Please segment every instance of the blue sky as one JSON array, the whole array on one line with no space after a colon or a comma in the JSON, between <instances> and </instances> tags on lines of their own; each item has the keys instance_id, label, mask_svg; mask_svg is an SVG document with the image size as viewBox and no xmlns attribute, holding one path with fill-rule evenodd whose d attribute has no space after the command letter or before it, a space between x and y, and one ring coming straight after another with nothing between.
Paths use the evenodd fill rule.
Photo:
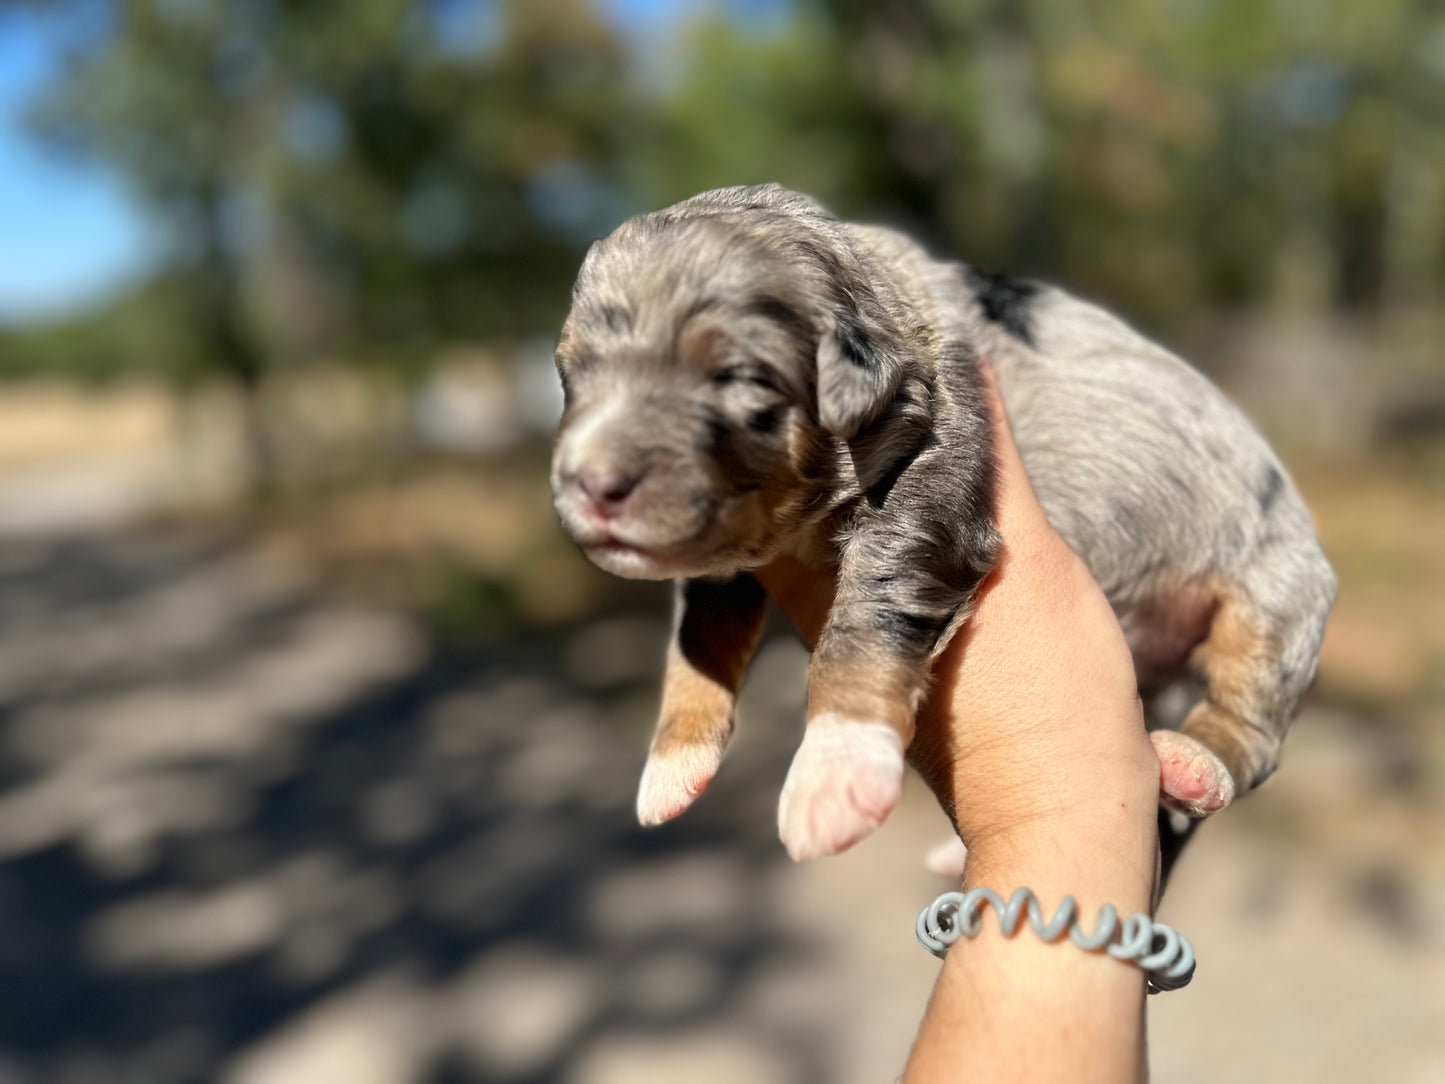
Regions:
<instances>
[{"instance_id":1,"label":"blue sky","mask_svg":"<svg viewBox=\"0 0 1445 1084\"><path fill-rule=\"evenodd\" d=\"M119 181L96 167L58 157L37 144L24 130L22 114L35 92L55 72L57 45L37 16L11 8L0 8L0 323L37 319L86 306L146 269L151 247L145 224Z\"/></svg>"},{"instance_id":2,"label":"blue sky","mask_svg":"<svg viewBox=\"0 0 1445 1084\"><path fill-rule=\"evenodd\" d=\"M24 130L23 113L38 91L55 73L60 54L55 28L35 13L0 5L0 325L63 317L116 293L147 271L157 258L157 240L121 180L97 164L61 157L39 144ZM641 37L656 34L707 4L710 0L602 0L602 6L622 30ZM780 0L717 0L743 20L765 22L786 4Z\"/></svg>"}]
</instances>

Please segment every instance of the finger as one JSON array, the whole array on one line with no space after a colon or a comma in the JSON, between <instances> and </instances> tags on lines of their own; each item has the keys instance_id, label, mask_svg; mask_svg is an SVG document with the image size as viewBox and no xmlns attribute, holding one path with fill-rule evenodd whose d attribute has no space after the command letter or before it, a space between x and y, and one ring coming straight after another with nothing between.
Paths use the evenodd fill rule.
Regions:
<instances>
[{"instance_id":1,"label":"finger","mask_svg":"<svg viewBox=\"0 0 1445 1084\"><path fill-rule=\"evenodd\" d=\"M1011 425L994 369L986 360L981 360L980 365L985 401L991 417L997 482L997 526L1004 539L1006 548L1017 549L1031 539L1053 533L1039 504L1013 438Z\"/></svg>"}]
</instances>

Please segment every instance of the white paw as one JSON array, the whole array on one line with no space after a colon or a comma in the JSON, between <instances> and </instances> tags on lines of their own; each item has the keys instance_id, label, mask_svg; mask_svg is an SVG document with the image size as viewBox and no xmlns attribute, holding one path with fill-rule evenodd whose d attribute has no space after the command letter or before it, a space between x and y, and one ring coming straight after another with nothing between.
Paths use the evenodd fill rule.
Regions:
<instances>
[{"instance_id":1,"label":"white paw","mask_svg":"<svg viewBox=\"0 0 1445 1084\"><path fill-rule=\"evenodd\" d=\"M840 853L867 835L883 821L900 798L904 761L901 739L891 727L878 722L860 722L831 714L810 720L785 782L779 805L779 835L794 861Z\"/></svg>"},{"instance_id":2,"label":"white paw","mask_svg":"<svg viewBox=\"0 0 1445 1084\"><path fill-rule=\"evenodd\" d=\"M710 745L698 743L670 747L665 753L651 752L642 773L636 804L638 821L645 826L654 826L676 817L688 808L698 796L704 792L719 767L723 750Z\"/></svg>"},{"instance_id":3,"label":"white paw","mask_svg":"<svg viewBox=\"0 0 1445 1084\"><path fill-rule=\"evenodd\" d=\"M1160 730L1150 734L1161 764L1161 802L1167 809L1194 818L1202 818L1223 809L1234 799L1236 788L1231 773L1217 755L1196 740L1176 731Z\"/></svg>"},{"instance_id":4,"label":"white paw","mask_svg":"<svg viewBox=\"0 0 1445 1084\"><path fill-rule=\"evenodd\" d=\"M932 872L956 880L961 880L965 871L967 850L962 840L955 836L930 849L925 858L925 867Z\"/></svg>"}]
</instances>

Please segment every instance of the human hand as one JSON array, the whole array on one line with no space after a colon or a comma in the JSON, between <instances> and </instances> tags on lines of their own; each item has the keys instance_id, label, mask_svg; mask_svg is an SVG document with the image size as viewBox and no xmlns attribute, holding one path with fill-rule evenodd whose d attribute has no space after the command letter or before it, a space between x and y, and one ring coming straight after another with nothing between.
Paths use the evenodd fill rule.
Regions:
<instances>
[{"instance_id":1,"label":"human hand","mask_svg":"<svg viewBox=\"0 0 1445 1084\"><path fill-rule=\"evenodd\" d=\"M1111 607L1083 564L1049 525L1035 497L1012 439L992 376L988 380L998 466L997 525L1004 542L1000 563L980 590L974 613L933 666L934 687L920 710L908 758L928 783L969 848L968 882L986 883L1005 866L1013 880L993 885L1002 890L1027 882L1044 898L1073 892L1085 906L1095 893L1079 886L1097 883L1098 900L1132 910L1148 910L1158 849L1155 831L1160 764L1144 728L1131 655ZM756 574L810 642L819 634L833 594L831 575L783 557Z\"/></svg>"}]
</instances>

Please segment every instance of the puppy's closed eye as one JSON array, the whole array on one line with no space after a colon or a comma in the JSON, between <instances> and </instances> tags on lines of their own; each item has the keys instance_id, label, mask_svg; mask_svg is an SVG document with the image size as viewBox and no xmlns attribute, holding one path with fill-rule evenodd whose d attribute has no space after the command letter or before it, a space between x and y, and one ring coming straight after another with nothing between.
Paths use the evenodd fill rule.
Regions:
<instances>
[{"instance_id":1,"label":"puppy's closed eye","mask_svg":"<svg viewBox=\"0 0 1445 1084\"><path fill-rule=\"evenodd\" d=\"M776 377L768 366L757 362L747 362L727 366L713 373L711 379L713 385L717 387L728 387L742 385L776 392L780 391Z\"/></svg>"},{"instance_id":2,"label":"puppy's closed eye","mask_svg":"<svg viewBox=\"0 0 1445 1084\"><path fill-rule=\"evenodd\" d=\"M710 376L710 384L720 397L720 411L755 436L768 437L777 430L786 407L786 394L776 373L764 363L752 361L727 366L716 371Z\"/></svg>"}]
</instances>

